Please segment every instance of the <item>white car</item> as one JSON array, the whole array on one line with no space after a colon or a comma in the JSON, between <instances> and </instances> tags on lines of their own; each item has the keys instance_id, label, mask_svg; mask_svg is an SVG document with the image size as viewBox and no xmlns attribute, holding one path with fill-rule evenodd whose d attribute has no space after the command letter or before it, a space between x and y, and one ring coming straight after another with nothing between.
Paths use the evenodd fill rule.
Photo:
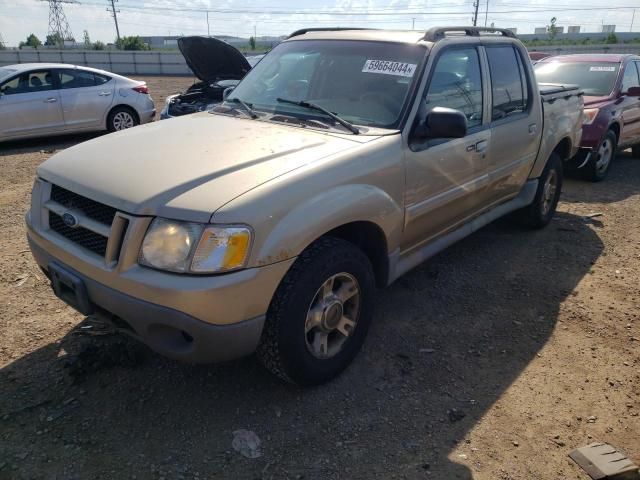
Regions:
<instances>
[{"instance_id":1,"label":"white car","mask_svg":"<svg viewBox=\"0 0 640 480\"><path fill-rule=\"evenodd\" d=\"M156 113L154 104L145 82L138 81L102 70L66 64L42 63L26 63L0 67L0 141L60 134L103 130L116 131L153 121Z\"/></svg>"}]
</instances>

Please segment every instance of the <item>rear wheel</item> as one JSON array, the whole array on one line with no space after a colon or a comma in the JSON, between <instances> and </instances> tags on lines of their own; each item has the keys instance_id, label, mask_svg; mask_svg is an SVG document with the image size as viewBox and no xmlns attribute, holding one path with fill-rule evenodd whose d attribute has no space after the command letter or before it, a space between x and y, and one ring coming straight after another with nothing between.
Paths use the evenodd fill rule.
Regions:
<instances>
[{"instance_id":1,"label":"rear wheel","mask_svg":"<svg viewBox=\"0 0 640 480\"><path fill-rule=\"evenodd\" d=\"M323 383L334 377L347 367L361 348L371 320L373 295L375 288L373 269L367 256L353 244L333 237L325 237L314 243L300 255L279 286L270 305L257 356L266 368L283 380L303 385L311 385Z\"/></svg>"},{"instance_id":2,"label":"rear wheel","mask_svg":"<svg viewBox=\"0 0 640 480\"><path fill-rule=\"evenodd\" d=\"M640 158L640 145L636 145L632 147L632 157L636 158Z\"/></svg>"},{"instance_id":3,"label":"rear wheel","mask_svg":"<svg viewBox=\"0 0 640 480\"><path fill-rule=\"evenodd\" d=\"M107 129L111 132L123 130L134 127L140 123L135 112L130 107L120 106L113 109L109 114L107 120Z\"/></svg>"},{"instance_id":4,"label":"rear wheel","mask_svg":"<svg viewBox=\"0 0 640 480\"><path fill-rule=\"evenodd\" d=\"M531 228L542 228L548 224L555 213L560 196L563 182L563 164L558 154L553 153L550 157L540 177L535 197L532 203L528 206L514 212L515 218L521 223Z\"/></svg>"},{"instance_id":5,"label":"rear wheel","mask_svg":"<svg viewBox=\"0 0 640 480\"><path fill-rule=\"evenodd\" d=\"M609 170L611 164L615 157L617 145L617 139L615 134L613 131L609 130L603 139L597 150L593 153L589 161L584 170L585 178L594 182L602 181L606 176Z\"/></svg>"}]
</instances>

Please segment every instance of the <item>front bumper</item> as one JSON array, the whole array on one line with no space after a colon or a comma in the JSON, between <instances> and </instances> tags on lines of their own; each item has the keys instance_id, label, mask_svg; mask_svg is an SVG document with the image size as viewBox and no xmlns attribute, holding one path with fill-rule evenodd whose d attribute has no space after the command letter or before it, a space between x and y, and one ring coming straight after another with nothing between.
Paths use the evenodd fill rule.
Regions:
<instances>
[{"instance_id":1,"label":"front bumper","mask_svg":"<svg viewBox=\"0 0 640 480\"><path fill-rule=\"evenodd\" d=\"M200 363L229 360L253 353L258 343L267 309L275 290L294 259L259 268L248 269L228 274L212 276L196 276L171 274L133 265L124 271L103 266L80 248L66 244L66 239L50 231L39 233L28 224L27 233L29 244L36 262L47 272L53 263L81 280L86 289L88 300L96 313L108 317L125 332L142 341L161 354L178 360Z\"/></svg>"}]
</instances>

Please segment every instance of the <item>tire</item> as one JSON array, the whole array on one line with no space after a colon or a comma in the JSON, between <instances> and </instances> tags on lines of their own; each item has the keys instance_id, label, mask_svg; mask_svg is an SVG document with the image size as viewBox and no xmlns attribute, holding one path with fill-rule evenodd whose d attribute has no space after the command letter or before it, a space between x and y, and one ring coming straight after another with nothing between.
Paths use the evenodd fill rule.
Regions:
<instances>
[{"instance_id":1,"label":"tire","mask_svg":"<svg viewBox=\"0 0 640 480\"><path fill-rule=\"evenodd\" d=\"M640 145L634 145L636 146L632 146L632 157L635 158L640 158Z\"/></svg>"},{"instance_id":2,"label":"tire","mask_svg":"<svg viewBox=\"0 0 640 480\"><path fill-rule=\"evenodd\" d=\"M284 278L275 293L267 313L267 318L256 354L263 365L271 372L285 381L305 386L321 384L335 377L347 367L360 350L371 322L375 284L373 269L368 257L352 243L333 237L323 237L303 251ZM337 307L337 294L341 292L347 300ZM355 324L351 325L343 324L345 318ZM335 298L325 295L328 291L334 294ZM333 278L332 286L326 281ZM340 333L341 327L348 335ZM336 328L324 336L332 327Z\"/></svg>"},{"instance_id":3,"label":"tire","mask_svg":"<svg viewBox=\"0 0 640 480\"><path fill-rule=\"evenodd\" d=\"M139 125L139 121L138 116L133 109L125 106L119 106L112 109L107 118L107 128L109 132L113 132L127 129Z\"/></svg>"},{"instance_id":4,"label":"tire","mask_svg":"<svg viewBox=\"0 0 640 480\"><path fill-rule=\"evenodd\" d=\"M608 130L597 149L593 154L587 165L584 168L584 175L585 179L595 182L602 181L607 175L611 164L615 158L617 145L617 139L615 134L612 130Z\"/></svg>"},{"instance_id":5,"label":"tire","mask_svg":"<svg viewBox=\"0 0 640 480\"><path fill-rule=\"evenodd\" d=\"M563 181L563 164L558 154L552 153L540 177L535 197L532 203L528 206L514 212L515 218L522 224L530 228L537 229L545 227L552 219L556 209L561 193Z\"/></svg>"}]
</instances>

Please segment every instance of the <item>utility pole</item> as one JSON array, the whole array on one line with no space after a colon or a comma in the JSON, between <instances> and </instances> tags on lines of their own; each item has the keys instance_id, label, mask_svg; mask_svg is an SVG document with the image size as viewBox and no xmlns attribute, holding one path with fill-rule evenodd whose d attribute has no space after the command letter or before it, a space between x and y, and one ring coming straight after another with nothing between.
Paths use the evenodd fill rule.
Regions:
<instances>
[{"instance_id":1,"label":"utility pole","mask_svg":"<svg viewBox=\"0 0 640 480\"><path fill-rule=\"evenodd\" d=\"M486 28L487 24L488 10L489 4L489 0L486 1L485 18L484 25Z\"/></svg>"},{"instance_id":2,"label":"utility pole","mask_svg":"<svg viewBox=\"0 0 640 480\"><path fill-rule=\"evenodd\" d=\"M412 30L415 30L415 17L412 17Z\"/></svg>"},{"instance_id":3,"label":"utility pole","mask_svg":"<svg viewBox=\"0 0 640 480\"><path fill-rule=\"evenodd\" d=\"M254 26L254 40L257 41L257 32L255 23Z\"/></svg>"},{"instance_id":4,"label":"utility pole","mask_svg":"<svg viewBox=\"0 0 640 480\"><path fill-rule=\"evenodd\" d=\"M634 31L633 30L633 26L635 17L636 10L634 7L632 16L630 32Z\"/></svg>"},{"instance_id":5,"label":"utility pole","mask_svg":"<svg viewBox=\"0 0 640 480\"><path fill-rule=\"evenodd\" d=\"M477 26L478 11L479 7L479 1L481 0L476 0L473 5L475 9L474 11L473 22L473 26Z\"/></svg>"},{"instance_id":6,"label":"utility pole","mask_svg":"<svg viewBox=\"0 0 640 480\"><path fill-rule=\"evenodd\" d=\"M207 9L206 13L207 31L207 35L210 36L210 31L209 16L209 12Z\"/></svg>"},{"instance_id":7,"label":"utility pole","mask_svg":"<svg viewBox=\"0 0 640 480\"><path fill-rule=\"evenodd\" d=\"M119 43L120 39L119 27L118 24L117 15L120 11L115 9L115 1L118 1L116 0L107 0L110 2L111 6L106 9L111 14L114 19L117 37L117 40Z\"/></svg>"}]
</instances>

